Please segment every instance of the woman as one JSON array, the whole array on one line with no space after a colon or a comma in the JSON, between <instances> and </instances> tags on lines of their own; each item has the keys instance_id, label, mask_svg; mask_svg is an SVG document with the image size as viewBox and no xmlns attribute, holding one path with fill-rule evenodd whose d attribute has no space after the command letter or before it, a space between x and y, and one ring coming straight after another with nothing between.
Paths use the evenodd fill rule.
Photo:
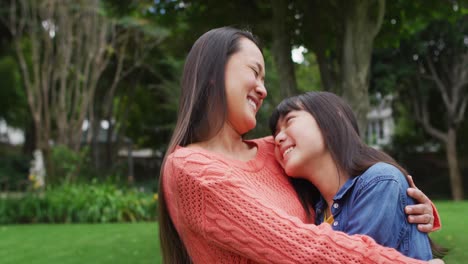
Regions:
<instances>
[{"instance_id":1,"label":"woman","mask_svg":"<svg viewBox=\"0 0 468 264\"><path fill-rule=\"evenodd\" d=\"M375 239L378 244L394 248L407 256L423 260L432 260L431 246L427 234L419 232L416 226L407 222L404 207L409 204L414 204L413 200L405 193L409 186L405 176L407 172L402 168L389 156L382 152L367 146L360 138L356 119L350 107L340 97L328 92L309 92L285 99L275 109L270 120L270 126L276 142L275 154L278 161L292 181L306 210L313 207L316 213L315 218L316 225L325 222L331 224L334 230L346 232L348 234L365 234ZM298 179L308 180L312 186Z\"/></svg>"},{"instance_id":2,"label":"woman","mask_svg":"<svg viewBox=\"0 0 468 264\"><path fill-rule=\"evenodd\" d=\"M382 247L366 236L347 236L342 233L332 231L330 227L323 225L319 227L307 223L308 219L295 192L281 168L274 159L274 143L271 137L249 141L243 140L243 135L255 127L257 112L267 94L264 84L265 69L263 56L254 38L250 33L230 28L219 28L207 32L196 41L187 57L182 78L182 88L177 123L164 160L160 180L159 224L163 258L166 263L247 263L251 262L276 263L304 263L317 262L368 263L381 262L404 263L420 263L404 256L392 249ZM421 192L417 192L420 197L425 197ZM431 206L422 206L425 211ZM422 207L413 207L416 211Z\"/></svg>"}]
</instances>

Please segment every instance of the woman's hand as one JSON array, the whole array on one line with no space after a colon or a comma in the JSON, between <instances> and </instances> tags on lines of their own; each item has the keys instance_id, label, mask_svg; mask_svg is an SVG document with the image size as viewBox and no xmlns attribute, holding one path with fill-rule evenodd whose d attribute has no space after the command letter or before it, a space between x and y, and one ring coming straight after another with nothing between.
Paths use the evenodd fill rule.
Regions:
<instances>
[{"instance_id":1,"label":"woman's hand","mask_svg":"<svg viewBox=\"0 0 468 264\"><path fill-rule=\"evenodd\" d=\"M412 176L407 175L407 179L410 186L407 191L408 195L414 199L418 204L413 205L409 205L405 207L405 213L408 214L408 222L418 224L418 230L422 232L428 233L433 230L434 220L434 214L431 201L424 193L415 186Z\"/></svg>"}]
</instances>

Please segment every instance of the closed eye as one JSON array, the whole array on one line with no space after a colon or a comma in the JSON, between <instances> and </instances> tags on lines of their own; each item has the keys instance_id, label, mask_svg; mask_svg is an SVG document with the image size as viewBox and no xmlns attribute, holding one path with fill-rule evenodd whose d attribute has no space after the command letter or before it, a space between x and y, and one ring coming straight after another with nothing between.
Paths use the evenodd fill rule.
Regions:
<instances>
[{"instance_id":1,"label":"closed eye","mask_svg":"<svg viewBox=\"0 0 468 264\"><path fill-rule=\"evenodd\" d=\"M258 69L257 71L255 68L251 68L253 71L255 75L255 77L258 77L259 75Z\"/></svg>"},{"instance_id":2,"label":"closed eye","mask_svg":"<svg viewBox=\"0 0 468 264\"><path fill-rule=\"evenodd\" d=\"M295 117L296 116L289 115L288 117L287 115L285 122L286 120L286 124L289 124L291 120L292 121Z\"/></svg>"}]
</instances>

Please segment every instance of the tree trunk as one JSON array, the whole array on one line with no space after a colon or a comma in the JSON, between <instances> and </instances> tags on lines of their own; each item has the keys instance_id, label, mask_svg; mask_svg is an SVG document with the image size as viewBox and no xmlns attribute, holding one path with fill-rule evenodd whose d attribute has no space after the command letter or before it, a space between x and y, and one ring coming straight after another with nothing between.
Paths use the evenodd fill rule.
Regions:
<instances>
[{"instance_id":1,"label":"tree trunk","mask_svg":"<svg viewBox=\"0 0 468 264\"><path fill-rule=\"evenodd\" d=\"M448 133L446 148L446 154L449 168L449 172L452 195L453 200L457 201L461 201L464 195L463 190L463 186L462 179L458 163L457 155L456 136L456 130L453 128L449 128Z\"/></svg>"},{"instance_id":2,"label":"tree trunk","mask_svg":"<svg viewBox=\"0 0 468 264\"><path fill-rule=\"evenodd\" d=\"M50 147L48 146L49 147L41 148L42 154L43 152L44 163L46 170L46 174L45 181L47 185L51 185L60 183L60 179L57 174L55 169L55 165L52 159L52 151Z\"/></svg>"},{"instance_id":3,"label":"tree trunk","mask_svg":"<svg viewBox=\"0 0 468 264\"><path fill-rule=\"evenodd\" d=\"M101 128L100 127L100 119L95 116L90 124L89 128L92 134L92 142L91 149L94 168L98 170L101 169L101 157L100 150L99 137Z\"/></svg>"},{"instance_id":4,"label":"tree trunk","mask_svg":"<svg viewBox=\"0 0 468 264\"><path fill-rule=\"evenodd\" d=\"M110 118L108 119L109 123L109 127L107 131L106 132L106 140L105 144L106 148L106 152L105 169L109 171L114 163L114 142L113 140L114 126Z\"/></svg>"},{"instance_id":5,"label":"tree trunk","mask_svg":"<svg viewBox=\"0 0 468 264\"><path fill-rule=\"evenodd\" d=\"M273 39L272 50L276 68L279 76L280 86L280 94L282 98L284 98L295 94L297 90L296 76L295 75L294 64L291 57L291 40L290 35L291 33L287 26L288 8L288 1L282 0L272 0L273 21L272 26Z\"/></svg>"},{"instance_id":6,"label":"tree trunk","mask_svg":"<svg viewBox=\"0 0 468 264\"><path fill-rule=\"evenodd\" d=\"M326 53L326 49L315 49L315 53L317 60L319 68L322 86L325 91L333 92L338 95L342 94L341 86L336 83L341 83L340 80L337 80L337 74L334 74L333 69L333 65L331 65L332 62L327 58Z\"/></svg>"},{"instance_id":7,"label":"tree trunk","mask_svg":"<svg viewBox=\"0 0 468 264\"><path fill-rule=\"evenodd\" d=\"M55 173L54 162L53 164L51 148L49 144L50 134L45 130L38 129L34 129L34 136L36 144L36 148L42 151L44 161L45 171L45 180L44 178L45 183L49 185L58 183L58 179ZM34 128L40 128L41 126L39 121L35 119L34 122Z\"/></svg>"},{"instance_id":8,"label":"tree trunk","mask_svg":"<svg viewBox=\"0 0 468 264\"><path fill-rule=\"evenodd\" d=\"M343 52L341 76L343 95L344 99L350 104L357 118L360 131L363 138L367 127L367 114L370 110L368 93L371 57L374 39L380 29L384 14L385 0L367 0L365 1L352 1L348 3L347 7L349 11L346 16L344 25L345 29L343 45Z\"/></svg>"},{"instance_id":9,"label":"tree trunk","mask_svg":"<svg viewBox=\"0 0 468 264\"><path fill-rule=\"evenodd\" d=\"M32 155L34 150L35 150L37 145L35 136L36 132L35 128L34 123L33 121L28 119L27 123L25 127L25 141L22 148L22 153L26 155Z\"/></svg>"}]
</instances>

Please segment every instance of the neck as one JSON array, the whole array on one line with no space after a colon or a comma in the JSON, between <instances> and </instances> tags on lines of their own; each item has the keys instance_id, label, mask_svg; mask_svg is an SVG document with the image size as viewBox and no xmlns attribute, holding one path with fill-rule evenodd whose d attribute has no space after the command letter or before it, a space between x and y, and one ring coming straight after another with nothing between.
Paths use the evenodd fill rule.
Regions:
<instances>
[{"instance_id":1,"label":"neck","mask_svg":"<svg viewBox=\"0 0 468 264\"><path fill-rule=\"evenodd\" d=\"M197 145L211 151L219 153L227 156L233 158L243 160L248 160L253 157L247 153L251 150L251 146L245 143L241 135L235 131L232 127L227 124L225 124L219 132L212 138L206 141L200 142L195 145Z\"/></svg>"},{"instance_id":2,"label":"neck","mask_svg":"<svg viewBox=\"0 0 468 264\"><path fill-rule=\"evenodd\" d=\"M336 164L329 153L328 153L321 158L316 159L310 163L310 169L308 169L309 173L304 178L308 180L314 184L317 188L323 197L326 201L329 208L333 203L333 199L339 190L350 177L344 172L339 170Z\"/></svg>"}]
</instances>

